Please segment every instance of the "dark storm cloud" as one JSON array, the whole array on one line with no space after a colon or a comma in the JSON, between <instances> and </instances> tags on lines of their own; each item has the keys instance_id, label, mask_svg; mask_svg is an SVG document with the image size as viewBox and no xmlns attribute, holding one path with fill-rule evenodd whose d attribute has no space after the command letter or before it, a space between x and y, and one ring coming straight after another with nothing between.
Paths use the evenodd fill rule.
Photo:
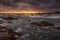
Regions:
<instances>
[{"instance_id":1,"label":"dark storm cloud","mask_svg":"<svg viewBox=\"0 0 60 40\"><path fill-rule=\"evenodd\" d=\"M4 5L9 6L11 5L11 1L7 0L0 0L0 4Z\"/></svg>"},{"instance_id":2,"label":"dark storm cloud","mask_svg":"<svg viewBox=\"0 0 60 40\"><path fill-rule=\"evenodd\" d=\"M23 8L24 9L29 8L38 9L51 11L54 10L52 11L59 10L60 8L60 0L0 0L0 4L2 5L9 6L13 8L18 8L19 9Z\"/></svg>"},{"instance_id":3,"label":"dark storm cloud","mask_svg":"<svg viewBox=\"0 0 60 40\"><path fill-rule=\"evenodd\" d=\"M60 8L60 0L31 0L33 1L29 2L29 4L33 5L34 8L40 9L44 10L51 11L59 10Z\"/></svg>"}]
</instances>

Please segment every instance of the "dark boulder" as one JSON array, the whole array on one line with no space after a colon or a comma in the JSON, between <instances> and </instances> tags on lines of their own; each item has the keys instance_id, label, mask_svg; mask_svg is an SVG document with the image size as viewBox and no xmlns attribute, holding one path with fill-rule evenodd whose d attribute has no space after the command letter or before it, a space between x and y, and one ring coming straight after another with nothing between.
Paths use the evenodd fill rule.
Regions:
<instances>
[{"instance_id":1,"label":"dark boulder","mask_svg":"<svg viewBox=\"0 0 60 40\"><path fill-rule=\"evenodd\" d=\"M55 27L56 30L60 30L60 26L58 27L59 26Z\"/></svg>"},{"instance_id":2,"label":"dark boulder","mask_svg":"<svg viewBox=\"0 0 60 40\"><path fill-rule=\"evenodd\" d=\"M0 21L0 24L4 23L1 19Z\"/></svg>"},{"instance_id":3,"label":"dark boulder","mask_svg":"<svg viewBox=\"0 0 60 40\"><path fill-rule=\"evenodd\" d=\"M32 25L41 26L56 26L54 24L46 21L42 21L38 22L34 22L30 24Z\"/></svg>"},{"instance_id":4,"label":"dark boulder","mask_svg":"<svg viewBox=\"0 0 60 40\"><path fill-rule=\"evenodd\" d=\"M60 40L60 36L55 36L57 37L53 37L48 40Z\"/></svg>"},{"instance_id":5,"label":"dark boulder","mask_svg":"<svg viewBox=\"0 0 60 40\"><path fill-rule=\"evenodd\" d=\"M14 18L9 16L2 19L6 20L17 20L19 18Z\"/></svg>"}]
</instances>

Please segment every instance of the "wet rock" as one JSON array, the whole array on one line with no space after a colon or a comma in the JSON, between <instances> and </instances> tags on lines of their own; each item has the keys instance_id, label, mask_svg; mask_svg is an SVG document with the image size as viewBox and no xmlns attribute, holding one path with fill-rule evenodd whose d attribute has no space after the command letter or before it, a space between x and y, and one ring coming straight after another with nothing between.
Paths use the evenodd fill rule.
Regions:
<instances>
[{"instance_id":1,"label":"wet rock","mask_svg":"<svg viewBox=\"0 0 60 40\"><path fill-rule=\"evenodd\" d=\"M6 27L4 27L0 26L0 40L15 40L21 36L22 35L18 33L13 31L13 30ZM16 38L16 36L17 36L17 37Z\"/></svg>"},{"instance_id":2,"label":"wet rock","mask_svg":"<svg viewBox=\"0 0 60 40\"><path fill-rule=\"evenodd\" d=\"M60 36L55 36L57 37L53 37L48 40L60 40Z\"/></svg>"},{"instance_id":3,"label":"wet rock","mask_svg":"<svg viewBox=\"0 0 60 40\"><path fill-rule=\"evenodd\" d=\"M0 24L4 23L1 19L0 21Z\"/></svg>"},{"instance_id":4,"label":"wet rock","mask_svg":"<svg viewBox=\"0 0 60 40\"><path fill-rule=\"evenodd\" d=\"M60 27L55 27L56 30L60 30Z\"/></svg>"},{"instance_id":5,"label":"wet rock","mask_svg":"<svg viewBox=\"0 0 60 40\"><path fill-rule=\"evenodd\" d=\"M41 26L56 26L54 24L46 21L42 21L38 22L35 22L31 23L32 25Z\"/></svg>"},{"instance_id":6,"label":"wet rock","mask_svg":"<svg viewBox=\"0 0 60 40\"><path fill-rule=\"evenodd\" d=\"M17 20L19 18L14 18L9 16L2 19L6 20Z\"/></svg>"}]
</instances>

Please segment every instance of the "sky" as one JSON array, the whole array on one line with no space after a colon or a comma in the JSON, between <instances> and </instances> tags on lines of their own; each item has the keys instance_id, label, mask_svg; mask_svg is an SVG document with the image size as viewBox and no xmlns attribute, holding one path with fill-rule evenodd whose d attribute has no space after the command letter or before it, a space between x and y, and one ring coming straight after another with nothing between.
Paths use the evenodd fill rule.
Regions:
<instances>
[{"instance_id":1,"label":"sky","mask_svg":"<svg viewBox=\"0 0 60 40\"><path fill-rule=\"evenodd\" d=\"M13 11L11 10L15 11L28 10L34 10L46 12L51 12L60 11L60 0L0 0L0 12L9 11Z\"/></svg>"}]
</instances>

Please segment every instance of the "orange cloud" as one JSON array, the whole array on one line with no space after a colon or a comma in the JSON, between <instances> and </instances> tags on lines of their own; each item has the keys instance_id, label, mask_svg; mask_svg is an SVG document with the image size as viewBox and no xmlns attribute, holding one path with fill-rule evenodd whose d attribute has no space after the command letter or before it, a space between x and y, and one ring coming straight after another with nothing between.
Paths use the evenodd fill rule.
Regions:
<instances>
[{"instance_id":1,"label":"orange cloud","mask_svg":"<svg viewBox=\"0 0 60 40\"><path fill-rule=\"evenodd\" d=\"M45 12L41 10L37 10L32 8L20 9L16 9L18 8L14 9L11 7L9 7L1 5L0 8L0 13L18 13L23 14L21 13L25 14L29 14L33 13L34 14L39 13L43 13Z\"/></svg>"}]
</instances>

